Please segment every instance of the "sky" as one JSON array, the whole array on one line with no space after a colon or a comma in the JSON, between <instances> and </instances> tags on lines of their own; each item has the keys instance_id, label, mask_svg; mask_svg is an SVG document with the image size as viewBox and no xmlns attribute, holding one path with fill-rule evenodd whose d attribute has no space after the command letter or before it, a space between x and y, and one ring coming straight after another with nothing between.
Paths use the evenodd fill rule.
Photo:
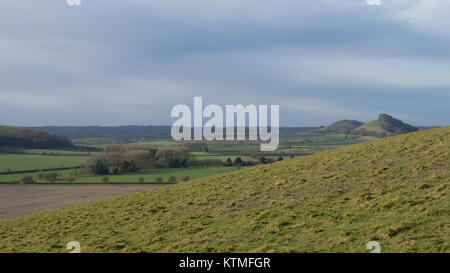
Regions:
<instances>
[{"instance_id":1,"label":"sky","mask_svg":"<svg viewBox=\"0 0 450 273\"><path fill-rule=\"evenodd\" d=\"M161 0L81 0L80 6L70 6L63 0L1 0L0 5L0 124L23 126L72 125L170 125L176 120L169 115L173 106L179 104L193 105L193 96L202 96L205 104L231 104L280 105L280 126L320 126L342 119L373 120L381 113L388 113L409 123L426 126L449 125L450 106L450 0Z\"/></svg>"}]
</instances>

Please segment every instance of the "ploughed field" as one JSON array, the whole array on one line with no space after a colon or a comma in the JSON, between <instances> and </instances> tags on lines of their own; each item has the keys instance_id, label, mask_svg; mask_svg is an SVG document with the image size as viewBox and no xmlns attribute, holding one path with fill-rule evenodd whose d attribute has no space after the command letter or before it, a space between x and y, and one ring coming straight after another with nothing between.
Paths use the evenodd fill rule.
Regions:
<instances>
[{"instance_id":1,"label":"ploughed field","mask_svg":"<svg viewBox=\"0 0 450 273\"><path fill-rule=\"evenodd\" d=\"M17 185L13 186L0 186L0 220L35 213L42 211L70 206L130 193L157 188L163 185Z\"/></svg>"}]
</instances>

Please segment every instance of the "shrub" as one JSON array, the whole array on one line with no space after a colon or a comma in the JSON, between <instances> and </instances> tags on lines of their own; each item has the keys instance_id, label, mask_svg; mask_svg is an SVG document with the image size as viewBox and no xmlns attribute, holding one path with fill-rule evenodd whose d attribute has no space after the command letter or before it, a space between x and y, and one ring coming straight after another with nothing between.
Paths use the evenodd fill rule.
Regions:
<instances>
[{"instance_id":1,"label":"shrub","mask_svg":"<svg viewBox=\"0 0 450 273\"><path fill-rule=\"evenodd\" d=\"M184 176L182 180L185 182L189 181L190 179L190 177L188 176Z\"/></svg>"},{"instance_id":2,"label":"shrub","mask_svg":"<svg viewBox=\"0 0 450 273\"><path fill-rule=\"evenodd\" d=\"M49 182L53 182L57 179L58 175L58 173L54 172L49 172L51 173L47 173L45 179L49 181Z\"/></svg>"},{"instance_id":3,"label":"shrub","mask_svg":"<svg viewBox=\"0 0 450 273\"><path fill-rule=\"evenodd\" d=\"M169 183L176 183L177 180L175 176L170 176L168 180Z\"/></svg>"},{"instance_id":4,"label":"shrub","mask_svg":"<svg viewBox=\"0 0 450 273\"><path fill-rule=\"evenodd\" d=\"M20 183L23 184L30 184L35 183L34 178L33 180L33 176L28 175L30 176L25 176L20 179Z\"/></svg>"},{"instance_id":5,"label":"shrub","mask_svg":"<svg viewBox=\"0 0 450 273\"><path fill-rule=\"evenodd\" d=\"M109 181L109 177L106 177L106 176L102 178L102 182L104 183L108 183Z\"/></svg>"},{"instance_id":6,"label":"shrub","mask_svg":"<svg viewBox=\"0 0 450 273\"><path fill-rule=\"evenodd\" d=\"M138 182L142 184L142 183L146 182L145 181L144 177L140 177L138 181Z\"/></svg>"},{"instance_id":7,"label":"shrub","mask_svg":"<svg viewBox=\"0 0 450 273\"><path fill-rule=\"evenodd\" d=\"M243 162L241 158L242 157L237 157L234 162L234 165L241 165Z\"/></svg>"},{"instance_id":8,"label":"shrub","mask_svg":"<svg viewBox=\"0 0 450 273\"><path fill-rule=\"evenodd\" d=\"M67 179L70 184L73 183L74 179L73 177L70 177Z\"/></svg>"},{"instance_id":9,"label":"shrub","mask_svg":"<svg viewBox=\"0 0 450 273\"><path fill-rule=\"evenodd\" d=\"M163 180L163 178L161 177L157 177L156 180L156 182L161 183Z\"/></svg>"}]
</instances>

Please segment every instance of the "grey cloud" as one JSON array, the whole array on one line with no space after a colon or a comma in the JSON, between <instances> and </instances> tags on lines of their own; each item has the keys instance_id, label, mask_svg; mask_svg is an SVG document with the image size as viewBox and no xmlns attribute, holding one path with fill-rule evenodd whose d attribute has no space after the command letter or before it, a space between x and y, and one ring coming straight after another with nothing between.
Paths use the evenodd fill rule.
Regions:
<instances>
[{"instance_id":1,"label":"grey cloud","mask_svg":"<svg viewBox=\"0 0 450 273\"><path fill-rule=\"evenodd\" d=\"M3 122L21 125L50 124L93 124L108 125L131 124L167 124L171 122L169 111L174 104L183 103L190 104L193 96L202 95L208 103L264 103L281 105L281 123L287 125L317 125L326 123L337 117L368 120L380 112L393 113L410 121L428 125L445 124L450 113L444 103L450 99L449 87L450 43L448 35L433 29L446 20L441 12L436 11L436 1L383 1L383 7L371 8L362 1L304 0L282 0L152 1L136 0L128 1L84 0L81 7L69 7L62 1L5 0L0 3L0 112Z\"/></svg>"}]
</instances>

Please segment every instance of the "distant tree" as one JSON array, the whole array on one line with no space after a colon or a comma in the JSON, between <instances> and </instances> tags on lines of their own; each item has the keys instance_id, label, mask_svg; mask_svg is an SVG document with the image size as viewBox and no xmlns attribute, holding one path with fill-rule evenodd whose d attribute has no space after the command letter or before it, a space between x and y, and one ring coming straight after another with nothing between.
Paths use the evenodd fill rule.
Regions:
<instances>
[{"instance_id":1,"label":"distant tree","mask_svg":"<svg viewBox=\"0 0 450 273\"><path fill-rule=\"evenodd\" d=\"M182 180L185 182L189 181L190 179L190 177L188 176L184 176Z\"/></svg>"},{"instance_id":2,"label":"distant tree","mask_svg":"<svg viewBox=\"0 0 450 273\"><path fill-rule=\"evenodd\" d=\"M225 165L228 166L232 166L233 164L231 158L227 158Z\"/></svg>"},{"instance_id":3,"label":"distant tree","mask_svg":"<svg viewBox=\"0 0 450 273\"><path fill-rule=\"evenodd\" d=\"M46 177L46 175L42 170L38 172L37 176L39 180L40 181L44 180Z\"/></svg>"},{"instance_id":4,"label":"distant tree","mask_svg":"<svg viewBox=\"0 0 450 273\"><path fill-rule=\"evenodd\" d=\"M243 161L242 161L241 157L237 157L234 161L234 165L241 165Z\"/></svg>"},{"instance_id":5,"label":"distant tree","mask_svg":"<svg viewBox=\"0 0 450 273\"><path fill-rule=\"evenodd\" d=\"M28 175L30 176L25 176L20 179L20 183L23 184L30 184L35 183L34 178L33 180L33 176Z\"/></svg>"},{"instance_id":6,"label":"distant tree","mask_svg":"<svg viewBox=\"0 0 450 273\"><path fill-rule=\"evenodd\" d=\"M259 158L260 163L265 164L267 160L265 160L267 159L263 156Z\"/></svg>"},{"instance_id":7,"label":"distant tree","mask_svg":"<svg viewBox=\"0 0 450 273\"><path fill-rule=\"evenodd\" d=\"M59 175L58 173L54 172L44 172L40 171L37 176L38 176L39 181L41 181L45 180L50 182L54 182L57 178Z\"/></svg>"},{"instance_id":8,"label":"distant tree","mask_svg":"<svg viewBox=\"0 0 450 273\"><path fill-rule=\"evenodd\" d=\"M103 160L97 159L92 167L92 170L94 174L99 175L105 175L109 174L109 170L108 167Z\"/></svg>"},{"instance_id":9,"label":"distant tree","mask_svg":"<svg viewBox=\"0 0 450 273\"><path fill-rule=\"evenodd\" d=\"M145 181L144 177L140 177L138 181L138 182L142 184L142 183L146 182Z\"/></svg>"},{"instance_id":10,"label":"distant tree","mask_svg":"<svg viewBox=\"0 0 450 273\"><path fill-rule=\"evenodd\" d=\"M107 183L109 182L109 177L106 176L102 178L102 182L106 184Z\"/></svg>"},{"instance_id":11,"label":"distant tree","mask_svg":"<svg viewBox=\"0 0 450 273\"><path fill-rule=\"evenodd\" d=\"M8 167L7 172L10 173L11 171L10 167L9 169Z\"/></svg>"},{"instance_id":12,"label":"distant tree","mask_svg":"<svg viewBox=\"0 0 450 273\"><path fill-rule=\"evenodd\" d=\"M54 182L57 178L58 177L58 173L54 172L49 172L51 173L47 173L45 176L45 179L50 182Z\"/></svg>"},{"instance_id":13,"label":"distant tree","mask_svg":"<svg viewBox=\"0 0 450 273\"><path fill-rule=\"evenodd\" d=\"M169 183L176 183L177 180L175 176L170 176L168 180Z\"/></svg>"},{"instance_id":14,"label":"distant tree","mask_svg":"<svg viewBox=\"0 0 450 273\"><path fill-rule=\"evenodd\" d=\"M67 181L68 179L68 183L72 184L74 180L74 178L72 177L68 177Z\"/></svg>"},{"instance_id":15,"label":"distant tree","mask_svg":"<svg viewBox=\"0 0 450 273\"><path fill-rule=\"evenodd\" d=\"M161 177L157 177L156 180L156 182L161 183L163 180L163 178Z\"/></svg>"},{"instance_id":16,"label":"distant tree","mask_svg":"<svg viewBox=\"0 0 450 273\"><path fill-rule=\"evenodd\" d=\"M278 161L283 161L283 157L281 156L279 156L278 159Z\"/></svg>"}]
</instances>

